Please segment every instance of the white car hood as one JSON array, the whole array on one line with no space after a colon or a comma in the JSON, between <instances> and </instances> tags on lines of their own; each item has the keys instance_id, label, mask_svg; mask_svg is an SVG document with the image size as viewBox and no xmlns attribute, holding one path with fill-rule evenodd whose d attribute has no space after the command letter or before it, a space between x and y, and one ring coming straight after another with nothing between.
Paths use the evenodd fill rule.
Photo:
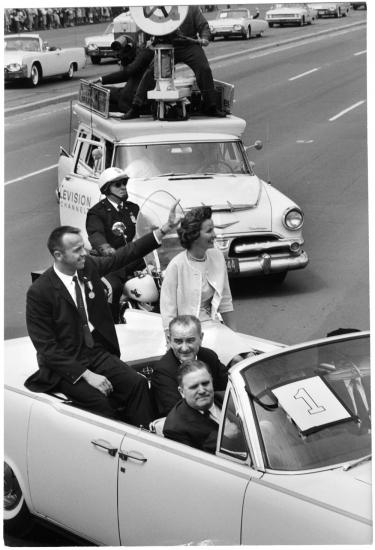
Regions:
<instances>
[{"instance_id":1,"label":"white car hood","mask_svg":"<svg viewBox=\"0 0 375 550\"><path fill-rule=\"evenodd\" d=\"M18 50L19 51L4 52L4 64L5 66L12 63L17 63L22 64L23 59L25 55L25 52Z\"/></svg>"},{"instance_id":2,"label":"white car hood","mask_svg":"<svg viewBox=\"0 0 375 550\"><path fill-rule=\"evenodd\" d=\"M220 234L225 228L225 233L249 233L249 231L270 231L272 227L271 210L270 202L267 194L264 190L262 181L256 175L224 175L202 176L190 174L186 176L162 177L150 178L146 180L130 179L128 185L129 199L139 203L140 199L146 199L154 192L162 190L169 192L174 198L179 198L181 207L185 210L205 204L213 209L216 233Z\"/></svg>"},{"instance_id":3,"label":"white car hood","mask_svg":"<svg viewBox=\"0 0 375 550\"><path fill-rule=\"evenodd\" d=\"M371 521L372 517L371 498L371 461L366 461L355 466L346 471L341 467L329 470L298 475L268 475L267 473L263 479L275 484L284 490L294 493L297 497L300 495L301 499L311 501L349 515L358 517L366 521Z\"/></svg>"},{"instance_id":4,"label":"white car hood","mask_svg":"<svg viewBox=\"0 0 375 550\"><path fill-rule=\"evenodd\" d=\"M212 20L211 24L214 28L226 27L241 24L243 24L244 20L243 18L227 18L223 19Z\"/></svg>"},{"instance_id":5,"label":"white car hood","mask_svg":"<svg viewBox=\"0 0 375 550\"><path fill-rule=\"evenodd\" d=\"M267 15L278 14L287 14L300 13L304 11L303 8L293 7L295 8L289 7L281 7L283 8L278 8L274 10L271 10L267 12Z\"/></svg>"},{"instance_id":6,"label":"white car hood","mask_svg":"<svg viewBox=\"0 0 375 550\"><path fill-rule=\"evenodd\" d=\"M85 43L86 45L91 44L102 45L106 45L110 46L112 43L114 39L114 35L112 34L105 34L107 35L103 35L91 36L85 39Z\"/></svg>"}]
</instances>

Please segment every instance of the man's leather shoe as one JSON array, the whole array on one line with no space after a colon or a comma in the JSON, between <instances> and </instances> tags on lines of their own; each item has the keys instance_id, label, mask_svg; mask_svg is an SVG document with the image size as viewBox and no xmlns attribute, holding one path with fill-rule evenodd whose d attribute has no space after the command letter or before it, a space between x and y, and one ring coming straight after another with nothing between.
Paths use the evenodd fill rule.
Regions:
<instances>
[{"instance_id":1,"label":"man's leather shoe","mask_svg":"<svg viewBox=\"0 0 375 550\"><path fill-rule=\"evenodd\" d=\"M138 118L140 115L140 110L138 106L134 105L123 115L122 119L126 120L131 119Z\"/></svg>"},{"instance_id":2,"label":"man's leather shoe","mask_svg":"<svg viewBox=\"0 0 375 550\"><path fill-rule=\"evenodd\" d=\"M215 117L226 117L226 113L225 112L220 110L214 105L212 106L211 106L204 111L206 115L206 116Z\"/></svg>"}]
</instances>

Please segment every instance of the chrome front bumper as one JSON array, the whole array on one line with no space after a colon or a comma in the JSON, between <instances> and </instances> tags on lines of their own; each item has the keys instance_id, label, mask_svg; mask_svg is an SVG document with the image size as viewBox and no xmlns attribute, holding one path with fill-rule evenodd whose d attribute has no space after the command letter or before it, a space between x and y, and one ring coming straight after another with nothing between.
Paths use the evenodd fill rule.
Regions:
<instances>
[{"instance_id":1,"label":"chrome front bumper","mask_svg":"<svg viewBox=\"0 0 375 550\"><path fill-rule=\"evenodd\" d=\"M227 260L228 273L230 277L255 276L259 276L304 268L308 264L309 260L307 253L303 251L298 255L272 254L265 252L260 253L258 256L249 258L239 258L235 259L229 258ZM236 266L235 268L233 263L231 269L231 261L234 260Z\"/></svg>"}]
</instances>

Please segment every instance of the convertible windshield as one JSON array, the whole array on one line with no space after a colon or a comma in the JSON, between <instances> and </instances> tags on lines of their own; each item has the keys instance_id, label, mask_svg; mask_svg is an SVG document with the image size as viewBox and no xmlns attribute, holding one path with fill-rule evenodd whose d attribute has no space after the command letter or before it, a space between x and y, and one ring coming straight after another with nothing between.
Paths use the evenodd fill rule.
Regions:
<instances>
[{"instance_id":1,"label":"convertible windshield","mask_svg":"<svg viewBox=\"0 0 375 550\"><path fill-rule=\"evenodd\" d=\"M229 11L222 11L219 13L219 17L220 19L225 18L247 18L248 16L248 14L246 10L233 10Z\"/></svg>"},{"instance_id":2,"label":"convertible windshield","mask_svg":"<svg viewBox=\"0 0 375 550\"><path fill-rule=\"evenodd\" d=\"M369 336L362 336L334 342L329 342L291 352L250 365L243 373L247 389L255 413L267 465L272 469L292 471L326 467L357 460L366 456L371 452L370 399L370 353Z\"/></svg>"},{"instance_id":3,"label":"convertible windshield","mask_svg":"<svg viewBox=\"0 0 375 550\"><path fill-rule=\"evenodd\" d=\"M251 171L239 142L234 141L226 142L191 142L148 145L126 146L121 146L117 148L115 165L122 167L130 177L147 178L166 175L206 174L210 173L221 174L251 174Z\"/></svg>"},{"instance_id":4,"label":"convertible windshield","mask_svg":"<svg viewBox=\"0 0 375 550\"><path fill-rule=\"evenodd\" d=\"M33 51L35 52L40 50L40 44L38 39L29 38L11 37L7 37L5 40L5 50L8 51Z\"/></svg>"}]
</instances>

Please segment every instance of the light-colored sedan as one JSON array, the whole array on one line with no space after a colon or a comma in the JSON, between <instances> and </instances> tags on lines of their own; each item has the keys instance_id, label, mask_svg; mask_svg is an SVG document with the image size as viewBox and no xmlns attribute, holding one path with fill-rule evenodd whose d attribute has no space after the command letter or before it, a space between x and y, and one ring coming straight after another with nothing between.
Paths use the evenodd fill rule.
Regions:
<instances>
[{"instance_id":1,"label":"light-colored sedan","mask_svg":"<svg viewBox=\"0 0 375 550\"><path fill-rule=\"evenodd\" d=\"M316 10L317 18L333 17L338 18L345 17L349 15L350 11L350 2L324 2L322 3L318 3L308 4L311 8Z\"/></svg>"},{"instance_id":2,"label":"light-colored sedan","mask_svg":"<svg viewBox=\"0 0 375 550\"><path fill-rule=\"evenodd\" d=\"M280 26L291 24L301 26L313 24L316 19L316 11L307 4L303 3L284 3L280 4L277 4L266 12L266 20L271 28L276 24Z\"/></svg>"},{"instance_id":3,"label":"light-colored sedan","mask_svg":"<svg viewBox=\"0 0 375 550\"><path fill-rule=\"evenodd\" d=\"M252 341L260 353L231 368L218 431L216 454L210 454L167 439L159 434L82 410L58 396L29 392L24 386L25 378L36 369L35 351L28 338L5 341L4 519L6 532L26 532L34 515L98 545L117 546L152 546L207 544L223 545L326 544L370 544L372 540L370 400L369 334L359 332L289 347L275 346L262 340ZM123 358L131 362L133 349L139 369L150 367L154 356L162 353L163 334L158 315L137 311L143 317L134 325L132 321L119 327L120 342L126 347ZM233 432L233 421L237 429L236 447L228 441L228 426Z\"/></svg>"},{"instance_id":4,"label":"light-colored sedan","mask_svg":"<svg viewBox=\"0 0 375 550\"><path fill-rule=\"evenodd\" d=\"M86 62L85 49L81 47L67 48L50 47L38 34L32 34L26 33L24 34L5 35L4 40L4 77L5 83L17 80L27 80L30 86L35 87L39 84L42 78L50 77L60 75L67 79L73 78L74 72L78 71L84 67Z\"/></svg>"},{"instance_id":5,"label":"light-colored sedan","mask_svg":"<svg viewBox=\"0 0 375 550\"><path fill-rule=\"evenodd\" d=\"M258 18L259 13L254 16L251 15L250 10L243 8L238 8L236 9L227 9L219 11L217 17L209 22L211 37L212 40L219 37L227 38L233 36L241 37L245 39L249 39L254 36L262 36L268 27L267 21Z\"/></svg>"}]
</instances>

